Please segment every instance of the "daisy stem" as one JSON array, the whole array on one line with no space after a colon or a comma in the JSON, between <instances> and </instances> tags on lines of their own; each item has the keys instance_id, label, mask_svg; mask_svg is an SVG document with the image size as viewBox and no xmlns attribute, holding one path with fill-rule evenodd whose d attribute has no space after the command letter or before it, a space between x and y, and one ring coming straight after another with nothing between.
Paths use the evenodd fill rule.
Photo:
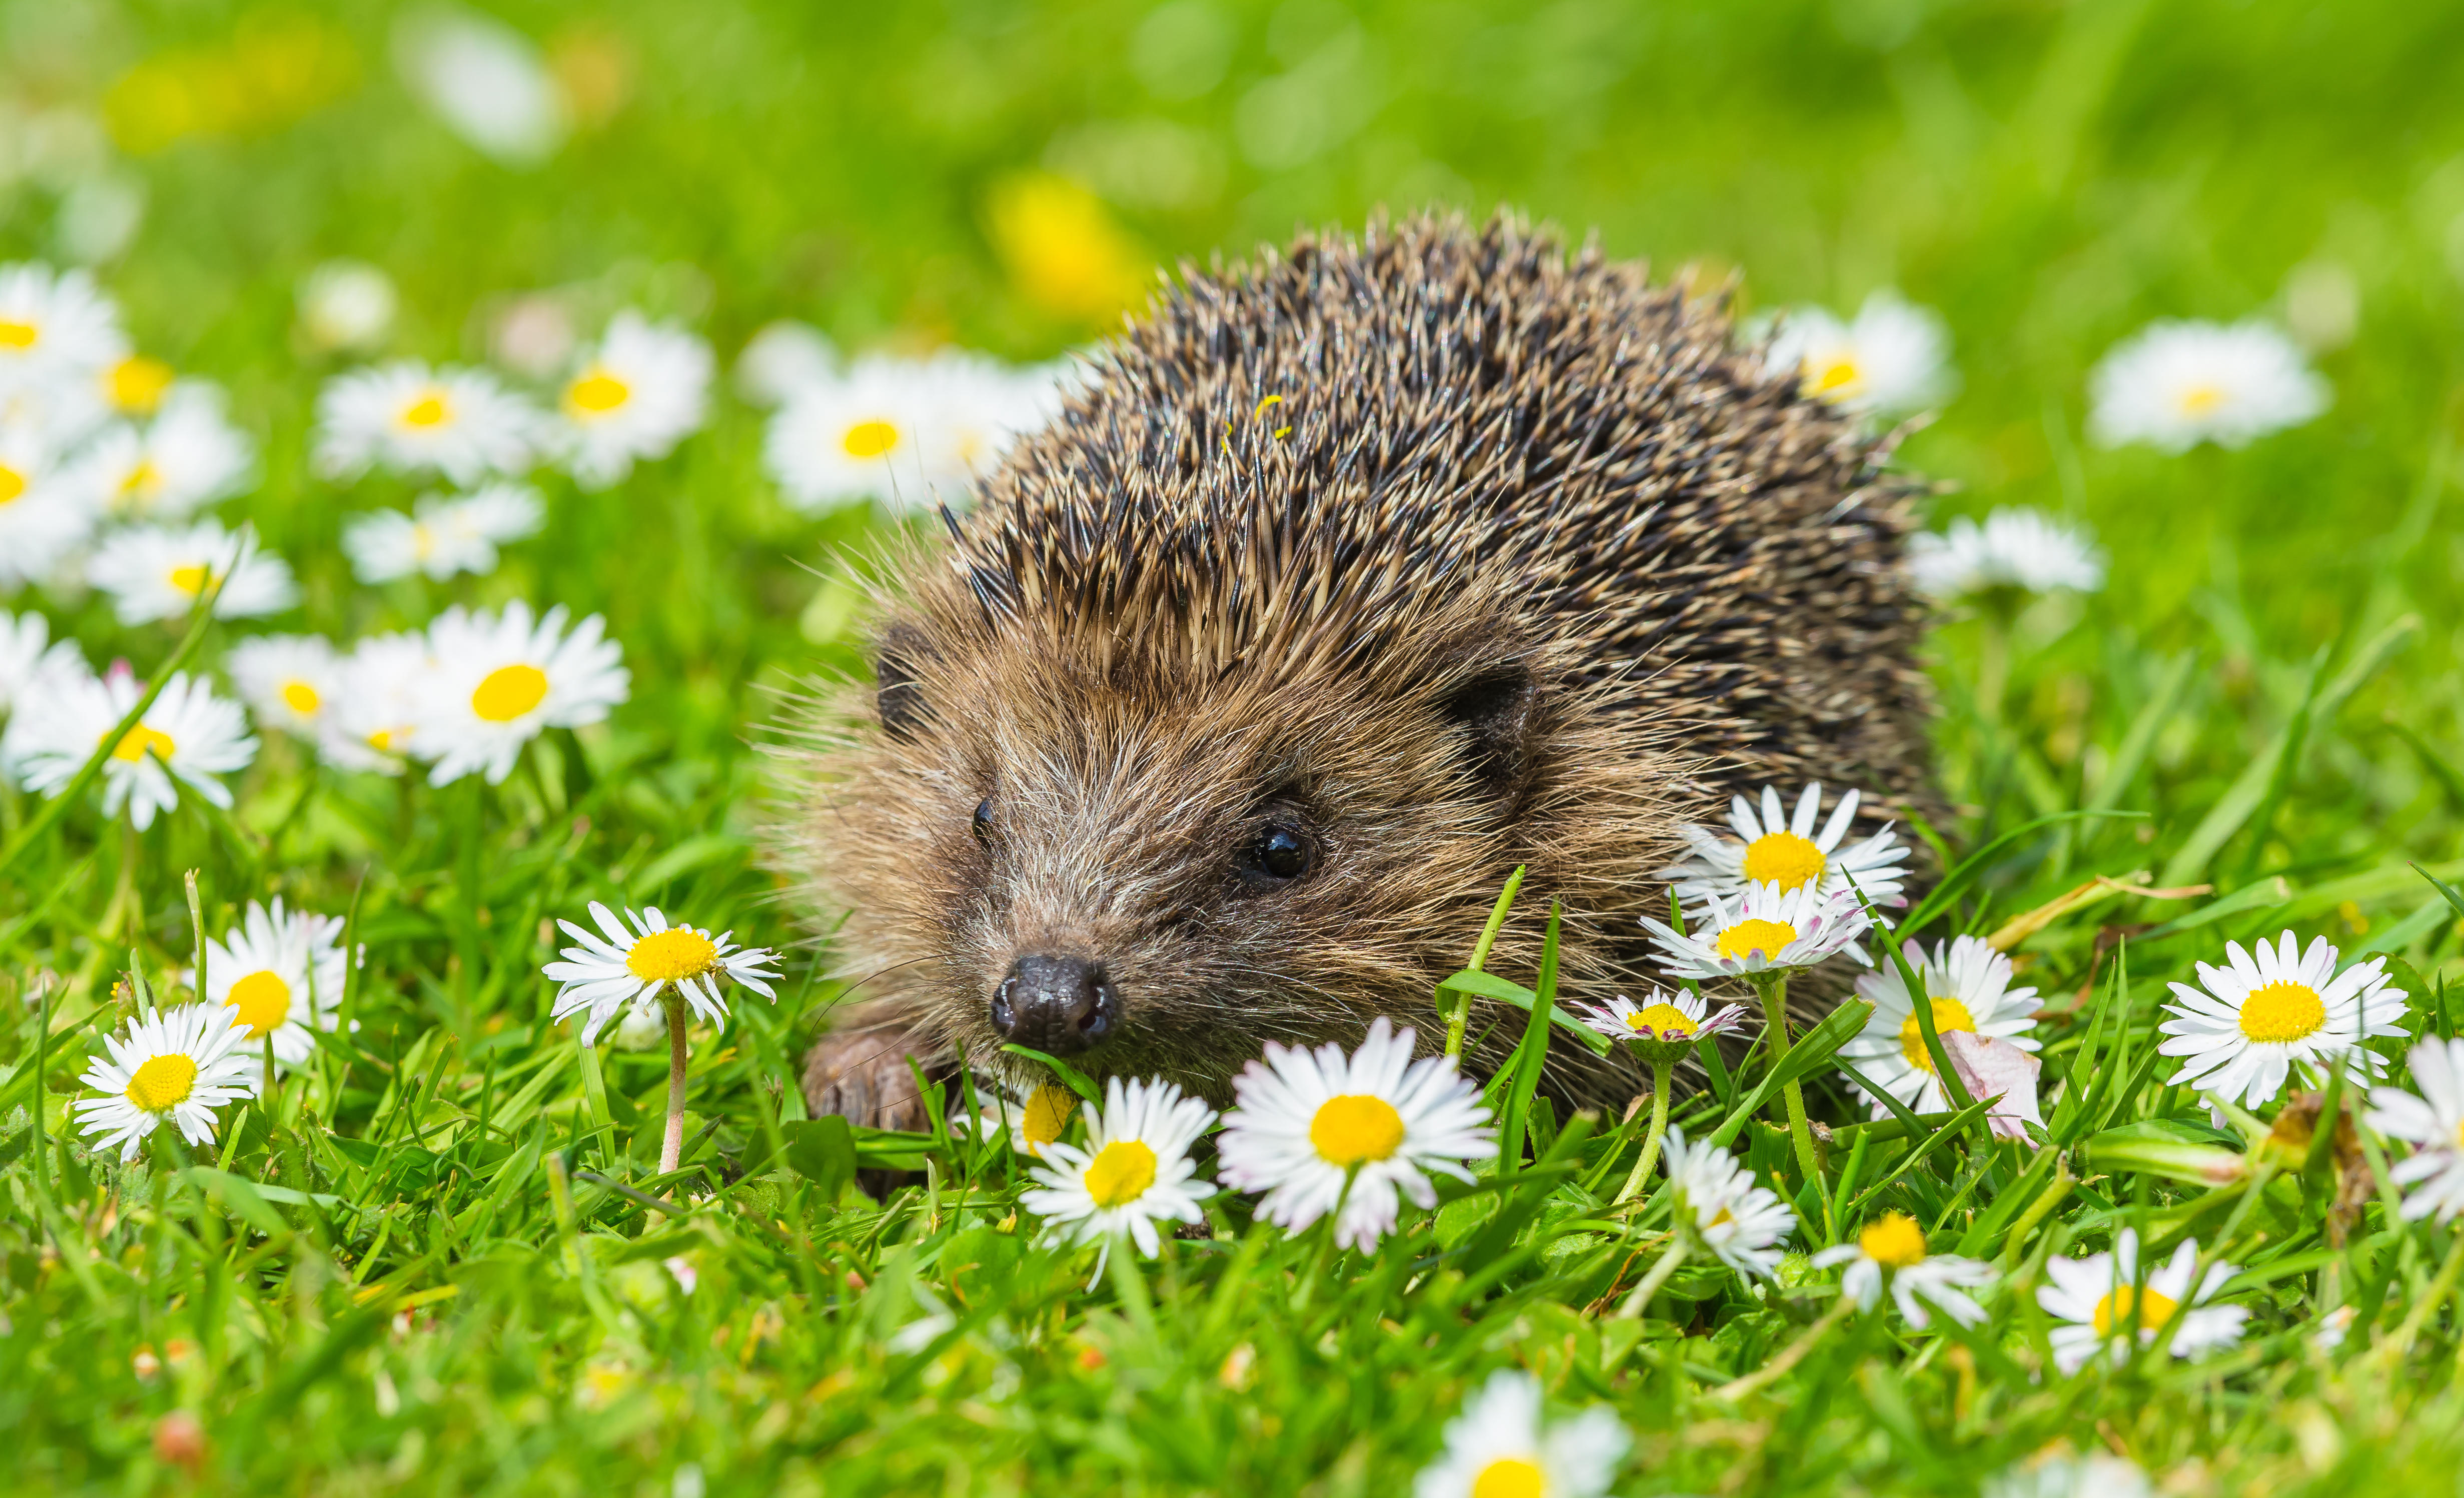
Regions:
<instances>
[{"instance_id":1,"label":"daisy stem","mask_svg":"<svg viewBox=\"0 0 2464 1498\"><path fill-rule=\"evenodd\" d=\"M1651 1101L1652 1114L1644 1144L1636 1165L1613 1205L1621 1205L1635 1197L1650 1178L1657 1163L1668 1116L1668 1099L1673 1067L1667 1061L1653 1061L1654 1080Z\"/></svg>"},{"instance_id":2,"label":"daisy stem","mask_svg":"<svg viewBox=\"0 0 2464 1498\"><path fill-rule=\"evenodd\" d=\"M1684 1261L1690 1250L1690 1241L1681 1232L1674 1236L1669 1247L1619 1309L1617 1316L1625 1319L1639 1319L1650 1301Z\"/></svg>"},{"instance_id":3,"label":"daisy stem","mask_svg":"<svg viewBox=\"0 0 2464 1498\"><path fill-rule=\"evenodd\" d=\"M1785 1068L1790 1049L1785 1002L1787 980L1784 970L1755 975L1751 980L1765 1010L1771 1066L1777 1071ZM1782 1085L1783 1098L1795 1154L1806 1183L1817 1183L1821 1179L1804 1103L1801 1083L1793 1077Z\"/></svg>"},{"instance_id":4,"label":"daisy stem","mask_svg":"<svg viewBox=\"0 0 2464 1498\"><path fill-rule=\"evenodd\" d=\"M671 1045L667 1115L658 1171L663 1176L679 1169L686 1112L688 1043L687 1038L688 1014L685 1002L671 984L663 993Z\"/></svg>"}]
</instances>

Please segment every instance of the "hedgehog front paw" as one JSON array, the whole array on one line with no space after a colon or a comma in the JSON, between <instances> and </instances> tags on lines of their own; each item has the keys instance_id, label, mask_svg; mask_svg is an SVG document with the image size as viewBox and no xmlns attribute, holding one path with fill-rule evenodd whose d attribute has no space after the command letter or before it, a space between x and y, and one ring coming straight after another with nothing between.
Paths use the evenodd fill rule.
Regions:
<instances>
[{"instance_id":1,"label":"hedgehog front paw","mask_svg":"<svg viewBox=\"0 0 2464 1498\"><path fill-rule=\"evenodd\" d=\"M931 1069L932 1048L913 1033L892 1030L866 1029L823 1036L806 1053L801 1086L810 1116L841 1115L857 1126L919 1132L930 1127L916 1083L916 1068Z\"/></svg>"}]
</instances>

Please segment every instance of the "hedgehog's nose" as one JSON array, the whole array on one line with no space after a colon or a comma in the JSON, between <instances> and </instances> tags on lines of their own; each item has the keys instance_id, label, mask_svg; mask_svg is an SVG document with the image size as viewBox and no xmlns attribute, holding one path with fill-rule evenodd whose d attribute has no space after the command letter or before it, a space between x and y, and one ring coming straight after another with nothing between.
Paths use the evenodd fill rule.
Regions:
<instances>
[{"instance_id":1,"label":"hedgehog's nose","mask_svg":"<svg viewBox=\"0 0 2464 1498\"><path fill-rule=\"evenodd\" d=\"M1122 1013L1118 994L1098 965L1082 959L1036 954L1020 957L996 989L990 1005L991 1020L1003 1036L1021 1045L1055 1055L1081 1053L1106 1039L1117 1027Z\"/></svg>"}]
</instances>

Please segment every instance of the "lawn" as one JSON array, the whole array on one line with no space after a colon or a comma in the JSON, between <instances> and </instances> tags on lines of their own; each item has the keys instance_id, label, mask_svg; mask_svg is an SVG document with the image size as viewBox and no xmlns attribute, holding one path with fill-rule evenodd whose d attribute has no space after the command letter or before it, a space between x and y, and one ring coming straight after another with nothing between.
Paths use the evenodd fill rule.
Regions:
<instances>
[{"instance_id":1,"label":"lawn","mask_svg":"<svg viewBox=\"0 0 2464 1498\"><path fill-rule=\"evenodd\" d=\"M2358 3L1343 4L813 7L763 0L447 8L21 0L0 7L0 263L85 268L126 336L77 365L10 365L15 293L0 271L0 641L73 641L71 686L0 649L0 1481L10 1491L1392 1492L1432 1469L1496 1372L1527 1373L1601 1471L1442 1469L1420 1493L2130 1493L2206 1494L2457 1492L2464 1463L2464 1229L2405 1209L2414 1156L2357 1081L2292 1085L2219 1112L2156 1051L2176 984L2280 931L2376 961L2404 998L2362 1049L2391 1091L2464 1014L2464 532L2454 492L2464 274L2464 11ZM1912 962L1953 935L1991 936L2036 995L2040 1126L2009 1139L1952 1099L1874 1118L1832 1063L1860 1012L1796 1037L1808 1129L1794 1129L1768 1044L1678 1088L1672 1121L1771 1190L1772 1258L1740 1270L1713 1254L1709 1174L1624 1195L1655 1113L1573 1115L1510 1068L1485 1089L1503 1148L1364 1248L1225 1188L1156 1253L1063 1240L1001 1131L851 1132L808 1117L791 1078L836 994L826 933L762 854L782 721L807 683L865 669L859 558L896 528L938 531L918 492L965 501L957 435L888 458L896 485L780 458L812 388L955 391L988 428L1032 423L1059 369L1177 265L1428 206L1523 211L1766 315L1898 293L1947 330L1947 367L1894 461L1927 481L1926 525L2028 506L2094 541L2098 586L1989 589L1946 605L1929 647L1948 822L1896 935ZM106 1143L80 1131L108 1039L205 994L246 1009L250 907L280 900L338 953L292 1002L331 1021L233 1053L210 1137ZM2264 323L2324 405L2233 445L2101 442L2093 391L2107 355L2164 318ZM692 1026L680 1139L669 1135L670 1036L648 1010L584 1042L545 974L594 901L694 925L777 956ZM2057 1292L2127 1233L2152 1267L2189 1244L2207 1292L2123 1284L2213 1336L2070 1364ZM1859 1273L1906 1274L1903 1217L1933 1255L1978 1262L1975 1324L1857 1302ZM337 400L395 359L487 371L440 419L353 423ZM584 378L708 387L667 425L595 424ZM249 713L224 719L125 716L176 671ZM508 624L552 610L568 653L506 677ZM262 545L237 571L188 528L210 518ZM416 506L504 484L485 514ZM666 338L624 364L613 325ZM512 413L493 456L471 413Z\"/></svg>"}]
</instances>

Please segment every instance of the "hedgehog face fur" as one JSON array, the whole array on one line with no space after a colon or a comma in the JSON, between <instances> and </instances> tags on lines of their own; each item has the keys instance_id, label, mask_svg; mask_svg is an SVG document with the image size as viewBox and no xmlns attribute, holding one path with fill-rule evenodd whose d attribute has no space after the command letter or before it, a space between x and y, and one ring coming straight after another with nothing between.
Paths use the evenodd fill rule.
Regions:
<instances>
[{"instance_id":1,"label":"hedgehog face fur","mask_svg":"<svg viewBox=\"0 0 2464 1498\"><path fill-rule=\"evenodd\" d=\"M807 1063L812 1104L869 1122L913 1122L905 1058L1013 1073L1004 1041L1064 1054L1096 1074L1166 1075L1218 1099L1265 1041L1353 1040L1380 1012L1433 1035L1432 985L1463 963L1504 879L1527 864L1526 912L1563 906L1563 986L1598 998L1636 980L1640 911L1661 908L1680 822L1703 818L1730 787L1815 777L1921 794L1924 695L1910 660L1920 615L1895 565L1905 520L1872 443L1732 344L1724 311L1499 220L1478 234L1449 220L1303 244L1240 275L1194 275L1114 345L1053 427L1016 447L945 548L916 546L889 566L872 688L846 687L820 706L775 855L832 917L852 1000ZM1540 920L1512 924L1489 966L1529 979Z\"/></svg>"}]
</instances>

